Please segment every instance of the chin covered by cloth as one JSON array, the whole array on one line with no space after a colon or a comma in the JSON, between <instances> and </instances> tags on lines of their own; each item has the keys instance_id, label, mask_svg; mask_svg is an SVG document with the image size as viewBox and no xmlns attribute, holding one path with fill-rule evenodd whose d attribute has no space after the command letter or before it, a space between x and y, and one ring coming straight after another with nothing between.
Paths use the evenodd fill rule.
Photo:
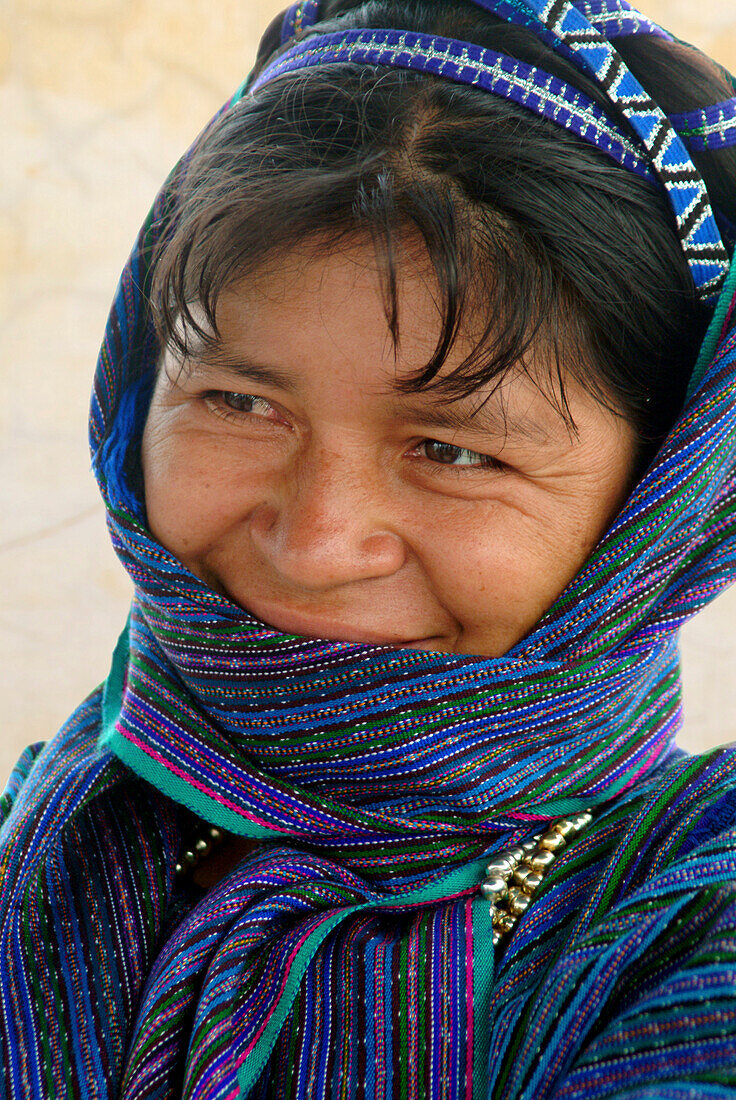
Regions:
<instances>
[{"instance_id":1,"label":"chin covered by cloth","mask_svg":"<svg viewBox=\"0 0 736 1100\"><path fill-rule=\"evenodd\" d=\"M734 234L690 158L736 142L729 102L665 117L622 61L625 40L668 35L624 3L481 0L461 6L454 34L342 21L342 10L386 14L384 5L295 4L267 34L256 71L218 117L228 119L249 96L274 92L310 72L400 72L517 104L522 119L545 119L668 197L674 245L681 248L708 329L676 421L592 554L537 624L500 657L368 645L277 633L182 564L149 530L140 471L140 445L161 350L148 306L159 242L173 233L191 155L184 156L158 197L121 279L98 364L90 420L93 459L114 545L136 591L108 678L52 740L23 754L3 796L0 858L2 1095L7 1097L232 1098L463 1098L722 1097L736 1093L736 756L731 748L689 758L674 746L682 722L677 629L729 583L736 571L736 277L729 264ZM479 887L494 857L590 807L593 820L558 851L523 912L503 933ZM462 40L460 30L475 9L537 41L596 86L608 109L541 67ZM175 872L198 819L258 843L208 891Z\"/></svg>"}]
</instances>

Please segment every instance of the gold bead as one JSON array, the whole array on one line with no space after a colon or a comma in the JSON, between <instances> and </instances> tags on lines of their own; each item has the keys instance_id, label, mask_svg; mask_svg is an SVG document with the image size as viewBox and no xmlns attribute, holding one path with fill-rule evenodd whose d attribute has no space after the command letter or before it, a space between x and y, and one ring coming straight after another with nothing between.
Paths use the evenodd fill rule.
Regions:
<instances>
[{"instance_id":1,"label":"gold bead","mask_svg":"<svg viewBox=\"0 0 736 1100\"><path fill-rule=\"evenodd\" d=\"M504 855L499 855L489 862L485 869L486 876L490 877L501 876L508 877L516 865L517 861L513 861Z\"/></svg>"},{"instance_id":2,"label":"gold bead","mask_svg":"<svg viewBox=\"0 0 736 1100\"><path fill-rule=\"evenodd\" d=\"M215 844L219 843L223 840L224 836L224 832L217 826L211 825L208 831L210 840Z\"/></svg>"},{"instance_id":3,"label":"gold bead","mask_svg":"<svg viewBox=\"0 0 736 1100\"><path fill-rule=\"evenodd\" d=\"M523 887L527 879L533 872L529 866L524 864L514 871L513 876L513 880Z\"/></svg>"},{"instance_id":4,"label":"gold bead","mask_svg":"<svg viewBox=\"0 0 736 1100\"><path fill-rule=\"evenodd\" d=\"M199 838L195 845L195 851L199 859L207 856L212 849L212 845L210 841L204 838Z\"/></svg>"},{"instance_id":5,"label":"gold bead","mask_svg":"<svg viewBox=\"0 0 736 1100\"><path fill-rule=\"evenodd\" d=\"M572 819L566 818L555 823L553 830L559 833L565 839L575 834L577 829Z\"/></svg>"},{"instance_id":6,"label":"gold bead","mask_svg":"<svg viewBox=\"0 0 736 1100\"><path fill-rule=\"evenodd\" d=\"M497 946L503 936L514 928L520 916L529 908L534 893L542 883L544 874L569 839L592 821L592 814L589 809L561 819L543 831L500 853L491 858L486 868L486 878L481 886L481 893L491 901L490 910L493 946Z\"/></svg>"},{"instance_id":7,"label":"gold bead","mask_svg":"<svg viewBox=\"0 0 736 1100\"><path fill-rule=\"evenodd\" d=\"M542 882L542 876L531 871L525 878L522 884L522 887L525 893L529 895L533 894L534 892Z\"/></svg>"},{"instance_id":8,"label":"gold bead","mask_svg":"<svg viewBox=\"0 0 736 1100\"><path fill-rule=\"evenodd\" d=\"M518 916L525 912L531 902L531 898L522 891L519 887L512 887L509 891L507 904L511 913Z\"/></svg>"},{"instance_id":9,"label":"gold bead","mask_svg":"<svg viewBox=\"0 0 736 1100\"><path fill-rule=\"evenodd\" d=\"M542 835L539 844L540 848L554 852L558 851L565 846L565 840L561 834L553 829L551 829Z\"/></svg>"},{"instance_id":10,"label":"gold bead","mask_svg":"<svg viewBox=\"0 0 736 1100\"><path fill-rule=\"evenodd\" d=\"M175 874L178 876L182 876L184 872L184 868L180 862L175 863Z\"/></svg>"},{"instance_id":11,"label":"gold bead","mask_svg":"<svg viewBox=\"0 0 736 1100\"><path fill-rule=\"evenodd\" d=\"M183 853L182 860L184 864L191 868L191 867L195 866L198 861L198 858L194 851L190 849L186 849Z\"/></svg>"},{"instance_id":12,"label":"gold bead","mask_svg":"<svg viewBox=\"0 0 736 1100\"><path fill-rule=\"evenodd\" d=\"M493 925L503 933L508 933L514 928L517 918L511 914L500 910L496 910L493 915Z\"/></svg>"},{"instance_id":13,"label":"gold bead","mask_svg":"<svg viewBox=\"0 0 736 1100\"><path fill-rule=\"evenodd\" d=\"M506 897L508 890L508 884L504 879L499 876L486 879L481 885L481 893L487 899L493 902L499 901Z\"/></svg>"},{"instance_id":14,"label":"gold bead","mask_svg":"<svg viewBox=\"0 0 736 1100\"><path fill-rule=\"evenodd\" d=\"M515 865L521 862L524 858L526 854L525 850L519 845L517 845L505 850L503 854L505 858L510 859Z\"/></svg>"},{"instance_id":15,"label":"gold bead","mask_svg":"<svg viewBox=\"0 0 736 1100\"><path fill-rule=\"evenodd\" d=\"M528 860L529 864L533 871L540 873L544 873L555 859L555 854L551 851L543 849L538 849Z\"/></svg>"}]
</instances>

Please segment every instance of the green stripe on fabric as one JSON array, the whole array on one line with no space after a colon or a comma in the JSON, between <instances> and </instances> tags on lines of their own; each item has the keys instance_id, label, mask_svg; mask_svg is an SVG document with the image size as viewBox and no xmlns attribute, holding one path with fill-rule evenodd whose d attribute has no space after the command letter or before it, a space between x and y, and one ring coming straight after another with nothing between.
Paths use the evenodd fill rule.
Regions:
<instances>
[{"instance_id":1,"label":"green stripe on fabric","mask_svg":"<svg viewBox=\"0 0 736 1100\"><path fill-rule=\"evenodd\" d=\"M694 368L691 377L687 392L686 399L690 398L702 380L715 355L724 323L736 292L736 263L732 261L712 318L707 330Z\"/></svg>"},{"instance_id":2,"label":"green stripe on fabric","mask_svg":"<svg viewBox=\"0 0 736 1100\"><path fill-rule=\"evenodd\" d=\"M399 905L437 902L464 892L480 883L485 860L481 859L455 871L441 880L433 882L429 886L372 902L367 902L352 906L332 916L319 926L298 952L292 964L281 996L259 1040L238 1072L238 1080L241 1091L239 1100L245 1100L247 1094L257 1083L297 996L301 982L314 955L330 932L351 915L361 912L389 909Z\"/></svg>"},{"instance_id":3,"label":"green stripe on fabric","mask_svg":"<svg viewBox=\"0 0 736 1100\"><path fill-rule=\"evenodd\" d=\"M700 758L696 758L693 764L684 769L678 780L670 784L652 805L629 840L627 847L628 858L622 854L599 901L598 906L592 911L591 922L599 918L612 904L613 898L618 891L621 880L628 874L630 859L635 857L652 825L670 804L674 802L681 791L693 783L697 775L706 766L706 762Z\"/></svg>"},{"instance_id":4,"label":"green stripe on fabric","mask_svg":"<svg viewBox=\"0 0 736 1100\"><path fill-rule=\"evenodd\" d=\"M495 950L492 937L493 930L489 901L479 896L472 901L473 958L473 1100L486 1100L488 1093L488 1065L491 1027L490 1012L490 1000L495 970Z\"/></svg>"},{"instance_id":5,"label":"green stripe on fabric","mask_svg":"<svg viewBox=\"0 0 736 1100\"><path fill-rule=\"evenodd\" d=\"M289 835L276 829L249 822L237 813L224 806L205 793L194 789L189 781L173 774L165 765L153 760L144 752L131 743L121 734L114 730L105 736L104 744L129 768L164 794L189 809L202 819L227 831L255 839L269 839Z\"/></svg>"}]
</instances>

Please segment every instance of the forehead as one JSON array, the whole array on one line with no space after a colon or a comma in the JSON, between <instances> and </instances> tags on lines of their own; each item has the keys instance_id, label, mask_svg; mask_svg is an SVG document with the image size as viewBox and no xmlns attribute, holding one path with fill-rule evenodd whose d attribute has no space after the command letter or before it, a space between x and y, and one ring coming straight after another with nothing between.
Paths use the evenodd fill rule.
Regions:
<instances>
[{"instance_id":1,"label":"forehead","mask_svg":"<svg viewBox=\"0 0 736 1100\"><path fill-rule=\"evenodd\" d=\"M539 349L524 362L496 375L491 369L478 386L457 385L454 375L478 349L478 333L486 321L469 310L431 385L413 385L435 353L442 328L442 312L436 279L426 254L409 245L396 271L394 328L384 273L372 242L358 239L328 250L311 242L270 256L257 269L227 286L218 296L216 310L217 338L199 306L192 307L193 320L208 336L202 340L195 331L186 333L186 371L218 373L275 386L285 391L322 386L331 391L337 379L347 380L357 393L391 398L395 414L444 427L472 426L506 432L513 428L538 437L551 431L574 435L576 423L569 392L580 390L572 377L562 380ZM483 370L482 347L476 365ZM591 399L580 391L584 404Z\"/></svg>"},{"instance_id":2,"label":"forehead","mask_svg":"<svg viewBox=\"0 0 736 1100\"><path fill-rule=\"evenodd\" d=\"M410 255L397 269L393 319L389 288L371 241L354 241L337 249L321 250L311 244L272 254L258 268L219 291L215 312L216 334L202 307L192 305L193 326L179 320L176 330L189 351L188 359L201 365L233 368L246 361L255 368L267 362L272 365L271 381L279 371L278 363L288 364L290 376L303 368L314 377L353 365L356 385L395 388L426 365L436 349L442 325L436 280L426 258ZM443 374L462 361L471 342L464 333L456 339ZM278 384L290 384L284 370Z\"/></svg>"}]
</instances>

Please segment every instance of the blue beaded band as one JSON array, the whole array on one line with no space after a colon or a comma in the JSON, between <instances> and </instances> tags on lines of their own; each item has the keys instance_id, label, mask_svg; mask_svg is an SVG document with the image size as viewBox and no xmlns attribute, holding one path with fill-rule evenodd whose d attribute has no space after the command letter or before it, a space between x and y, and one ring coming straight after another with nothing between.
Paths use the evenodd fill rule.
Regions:
<instances>
[{"instance_id":1,"label":"blue beaded band","mask_svg":"<svg viewBox=\"0 0 736 1100\"><path fill-rule=\"evenodd\" d=\"M288 41L296 35L319 20L320 0L299 0L299 2L292 4L285 13L281 33L281 40L282 44Z\"/></svg>"},{"instance_id":2,"label":"blue beaded band","mask_svg":"<svg viewBox=\"0 0 736 1100\"><path fill-rule=\"evenodd\" d=\"M314 35L301 40L263 69L251 87L251 93L274 79L309 67L348 62L398 67L438 76L477 87L508 100L573 132L607 154L615 161L655 185L657 177L636 145L614 128L600 108L580 92L553 75L506 56L470 43L414 32L381 29L345 31L327 35Z\"/></svg>"},{"instance_id":3,"label":"blue beaded band","mask_svg":"<svg viewBox=\"0 0 736 1100\"><path fill-rule=\"evenodd\" d=\"M672 41L674 36L639 12L624 0L574 0L574 6L600 34L609 40L630 35L644 34Z\"/></svg>"},{"instance_id":4,"label":"blue beaded band","mask_svg":"<svg viewBox=\"0 0 736 1100\"><path fill-rule=\"evenodd\" d=\"M612 45L569 0L524 0L546 28L554 33L576 56L579 66L592 75L638 136L649 154L651 164L665 189L674 214L680 243L700 298L710 304L715 303L729 268L729 255L721 238L705 185L686 148L670 121L628 69Z\"/></svg>"},{"instance_id":5,"label":"blue beaded band","mask_svg":"<svg viewBox=\"0 0 736 1100\"><path fill-rule=\"evenodd\" d=\"M410 68L483 88L553 121L606 152L626 168L650 180L654 174L665 191L674 214L680 243L700 298L710 304L716 300L730 266L729 254L722 240L706 188L687 151L720 148L736 143L736 125L732 129L728 103L669 119L630 72L609 40L628 35L645 34L671 39L671 35L622 0L475 0L476 6L509 22L526 26L555 51L568 57L582 70L593 77L637 135L644 149L637 149L587 97L543 71L467 43L411 32L376 30L317 36L298 41L258 76L254 90L267 80L311 65L343 61ZM286 11L281 40L286 41L319 21L320 0L303 0Z\"/></svg>"},{"instance_id":6,"label":"blue beaded band","mask_svg":"<svg viewBox=\"0 0 736 1100\"><path fill-rule=\"evenodd\" d=\"M576 0L575 5L594 27L608 39L642 33L672 40L672 36L660 26L643 15L623 0ZM320 0L301 0L289 6L284 17L281 39L283 44L320 20ZM530 27L539 35L543 29L522 0L472 0L477 6L510 22ZM551 32L542 36L554 48L560 47L560 41Z\"/></svg>"},{"instance_id":7,"label":"blue beaded band","mask_svg":"<svg viewBox=\"0 0 736 1100\"><path fill-rule=\"evenodd\" d=\"M701 152L736 146L736 97L728 100L701 109L669 116L670 120L690 151Z\"/></svg>"}]
</instances>

